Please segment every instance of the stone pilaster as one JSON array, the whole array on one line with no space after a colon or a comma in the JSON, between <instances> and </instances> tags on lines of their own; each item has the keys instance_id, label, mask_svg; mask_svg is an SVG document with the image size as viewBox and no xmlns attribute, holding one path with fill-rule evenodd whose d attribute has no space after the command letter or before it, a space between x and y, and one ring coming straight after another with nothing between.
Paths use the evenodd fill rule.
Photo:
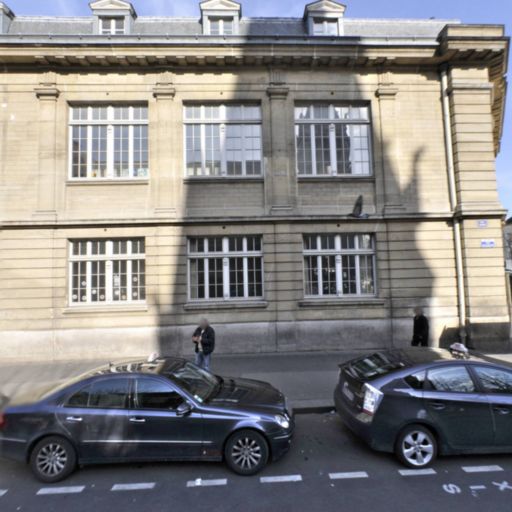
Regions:
<instances>
[{"instance_id":1,"label":"stone pilaster","mask_svg":"<svg viewBox=\"0 0 512 512\"><path fill-rule=\"evenodd\" d=\"M57 216L56 201L57 172L57 103L60 93L56 85L54 73L48 73L38 87L34 91L39 101L39 125L38 158L37 163L38 167L37 174L38 185L37 192L37 208L32 215L41 220L56 220Z\"/></svg>"},{"instance_id":2,"label":"stone pilaster","mask_svg":"<svg viewBox=\"0 0 512 512\"><path fill-rule=\"evenodd\" d=\"M150 117L150 134L150 141L152 141L150 170L153 193L154 214L159 216L166 217L176 217L176 211L175 182L177 170L173 168L172 150L168 149L176 147L175 133L176 115L176 104L174 100L176 91L173 85L171 76L165 75L163 80L157 83L153 89L153 95L155 99Z\"/></svg>"},{"instance_id":3,"label":"stone pilaster","mask_svg":"<svg viewBox=\"0 0 512 512\"><path fill-rule=\"evenodd\" d=\"M398 93L398 88L390 82L389 77L387 77L380 84L376 91L376 95L379 101L380 133L380 139L382 159L382 168L384 176L384 213L400 213L405 209L401 195L400 157L399 152L397 128L397 124L398 115L396 107L396 97Z\"/></svg>"},{"instance_id":4,"label":"stone pilaster","mask_svg":"<svg viewBox=\"0 0 512 512\"><path fill-rule=\"evenodd\" d=\"M272 72L271 81L267 89L267 95L269 99L269 112L270 130L269 151L270 157L266 167L265 186L266 208L269 213L276 214L288 214L295 206L294 184L296 179L295 170L291 164L290 157L294 150L294 145L291 127L293 127L293 105L289 97L289 88L280 73Z\"/></svg>"}]
</instances>

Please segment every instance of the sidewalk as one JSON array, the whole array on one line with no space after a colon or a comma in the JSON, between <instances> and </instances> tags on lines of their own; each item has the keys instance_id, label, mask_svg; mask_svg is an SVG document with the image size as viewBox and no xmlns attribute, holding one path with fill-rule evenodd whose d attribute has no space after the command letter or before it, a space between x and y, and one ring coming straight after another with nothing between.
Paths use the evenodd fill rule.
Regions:
<instances>
[{"instance_id":1,"label":"sidewalk","mask_svg":"<svg viewBox=\"0 0 512 512\"><path fill-rule=\"evenodd\" d=\"M294 409L321 409L333 407L333 392L338 376L338 364L355 357L363 352L344 351L342 352L327 352L282 353L239 355L213 355L212 371L220 375L256 379L269 382L282 391L289 399ZM90 360L86 361L43 363L0 363L0 393L7 396L27 390L36 383L44 385L77 375L107 363L107 361Z\"/></svg>"},{"instance_id":2,"label":"sidewalk","mask_svg":"<svg viewBox=\"0 0 512 512\"><path fill-rule=\"evenodd\" d=\"M338 377L338 364L363 354L368 351L344 351L340 352L314 352L226 355L213 355L212 371L220 375L256 379L269 382L282 391L287 396L296 411L324 409L333 407L333 393ZM107 361L90 361L61 362L49 363L0 363L0 393L7 396L27 390L36 383L43 385L72 377L107 363ZM512 363L512 354L488 354L494 358Z\"/></svg>"}]
</instances>

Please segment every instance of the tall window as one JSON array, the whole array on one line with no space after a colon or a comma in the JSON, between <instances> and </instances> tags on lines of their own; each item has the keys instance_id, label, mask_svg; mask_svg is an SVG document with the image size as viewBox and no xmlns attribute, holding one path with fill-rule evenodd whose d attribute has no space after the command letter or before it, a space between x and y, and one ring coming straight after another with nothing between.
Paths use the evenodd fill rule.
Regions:
<instances>
[{"instance_id":1,"label":"tall window","mask_svg":"<svg viewBox=\"0 0 512 512\"><path fill-rule=\"evenodd\" d=\"M185 141L186 175L191 176L258 176L262 175L261 122L261 107L256 105L236 105L190 105L185 107Z\"/></svg>"},{"instance_id":2,"label":"tall window","mask_svg":"<svg viewBox=\"0 0 512 512\"><path fill-rule=\"evenodd\" d=\"M148 174L148 110L146 105L83 105L70 107L70 178L75 179L127 179L146 178Z\"/></svg>"},{"instance_id":3,"label":"tall window","mask_svg":"<svg viewBox=\"0 0 512 512\"><path fill-rule=\"evenodd\" d=\"M304 176L357 175L368 175L372 173L371 164L369 107L317 104L313 105L295 107L295 115L296 151L298 174Z\"/></svg>"},{"instance_id":4,"label":"tall window","mask_svg":"<svg viewBox=\"0 0 512 512\"><path fill-rule=\"evenodd\" d=\"M190 238L188 242L189 276L189 295L191 300L212 300L255 299L263 297L263 257L261 236L231 236L225 237Z\"/></svg>"},{"instance_id":5,"label":"tall window","mask_svg":"<svg viewBox=\"0 0 512 512\"><path fill-rule=\"evenodd\" d=\"M121 35L125 34L125 19L122 17L99 17L99 33L102 35Z\"/></svg>"},{"instance_id":6,"label":"tall window","mask_svg":"<svg viewBox=\"0 0 512 512\"><path fill-rule=\"evenodd\" d=\"M339 35L338 19L320 18L315 18L313 22L313 35L322 36L334 35L335 36Z\"/></svg>"},{"instance_id":7,"label":"tall window","mask_svg":"<svg viewBox=\"0 0 512 512\"><path fill-rule=\"evenodd\" d=\"M233 35L234 31L234 23L233 18L213 18L209 17L209 24L210 28L209 31L210 35Z\"/></svg>"},{"instance_id":8,"label":"tall window","mask_svg":"<svg viewBox=\"0 0 512 512\"><path fill-rule=\"evenodd\" d=\"M375 277L375 258L374 237L370 234L343 234L339 235L303 235L305 286L305 297L313 297L372 296L376 294Z\"/></svg>"},{"instance_id":9,"label":"tall window","mask_svg":"<svg viewBox=\"0 0 512 512\"><path fill-rule=\"evenodd\" d=\"M143 238L123 239L75 240L70 242L70 304L132 303L143 302L146 298L145 275L145 242Z\"/></svg>"}]
</instances>

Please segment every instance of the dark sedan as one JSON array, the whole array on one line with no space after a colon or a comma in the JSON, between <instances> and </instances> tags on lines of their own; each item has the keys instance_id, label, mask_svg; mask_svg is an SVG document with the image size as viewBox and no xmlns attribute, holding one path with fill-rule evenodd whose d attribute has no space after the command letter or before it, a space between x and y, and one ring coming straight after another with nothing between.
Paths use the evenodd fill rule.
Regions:
<instances>
[{"instance_id":1,"label":"dark sedan","mask_svg":"<svg viewBox=\"0 0 512 512\"><path fill-rule=\"evenodd\" d=\"M112 462L190 460L225 461L232 470L243 475L254 474L263 468L269 460L276 460L289 449L294 426L292 414L283 395L269 384L255 380L224 378L211 374L184 360L175 358L159 358L150 362L136 361L108 365L52 389L41 390L29 399L13 398L0 414L0 454L5 457L29 463L36 477L47 483L60 481L71 473L77 465Z\"/></svg>"},{"instance_id":2,"label":"dark sedan","mask_svg":"<svg viewBox=\"0 0 512 512\"><path fill-rule=\"evenodd\" d=\"M334 394L337 411L347 426L376 450L395 453L401 462L411 468L421 468L427 466L440 454L512 453L512 367L481 356L472 355L467 359L454 358L449 351L416 348L412 350L383 351L353 360L340 366L339 381Z\"/></svg>"}]
</instances>

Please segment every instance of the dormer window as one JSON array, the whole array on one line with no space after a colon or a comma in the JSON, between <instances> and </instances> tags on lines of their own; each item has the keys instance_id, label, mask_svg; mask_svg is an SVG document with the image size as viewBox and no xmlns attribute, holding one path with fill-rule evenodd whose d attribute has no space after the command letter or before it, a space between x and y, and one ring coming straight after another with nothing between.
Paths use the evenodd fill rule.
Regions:
<instances>
[{"instance_id":1,"label":"dormer window","mask_svg":"<svg viewBox=\"0 0 512 512\"><path fill-rule=\"evenodd\" d=\"M315 18L313 21L313 35L318 36L339 36L339 26L338 19L320 18Z\"/></svg>"},{"instance_id":2,"label":"dormer window","mask_svg":"<svg viewBox=\"0 0 512 512\"><path fill-rule=\"evenodd\" d=\"M99 22L99 31L101 35L122 35L126 33L125 26L125 19L122 17L100 17Z\"/></svg>"},{"instance_id":3,"label":"dormer window","mask_svg":"<svg viewBox=\"0 0 512 512\"><path fill-rule=\"evenodd\" d=\"M201 21L203 28L203 34L207 35L220 36L239 35L239 26L241 14L241 8L240 4L231 0L206 0L200 3L201 15Z\"/></svg>"},{"instance_id":4,"label":"dormer window","mask_svg":"<svg viewBox=\"0 0 512 512\"><path fill-rule=\"evenodd\" d=\"M210 30L210 35L233 35L234 31L234 25L233 18L209 18Z\"/></svg>"},{"instance_id":5,"label":"dormer window","mask_svg":"<svg viewBox=\"0 0 512 512\"><path fill-rule=\"evenodd\" d=\"M346 7L344 5L332 0L319 0L306 5L304 13L304 20L306 25L307 31L310 36L343 36L343 19Z\"/></svg>"},{"instance_id":6,"label":"dormer window","mask_svg":"<svg viewBox=\"0 0 512 512\"><path fill-rule=\"evenodd\" d=\"M131 34L137 15L131 3L124 0L98 0L89 4L94 17L94 33L98 35L112 36L129 35Z\"/></svg>"}]
</instances>

